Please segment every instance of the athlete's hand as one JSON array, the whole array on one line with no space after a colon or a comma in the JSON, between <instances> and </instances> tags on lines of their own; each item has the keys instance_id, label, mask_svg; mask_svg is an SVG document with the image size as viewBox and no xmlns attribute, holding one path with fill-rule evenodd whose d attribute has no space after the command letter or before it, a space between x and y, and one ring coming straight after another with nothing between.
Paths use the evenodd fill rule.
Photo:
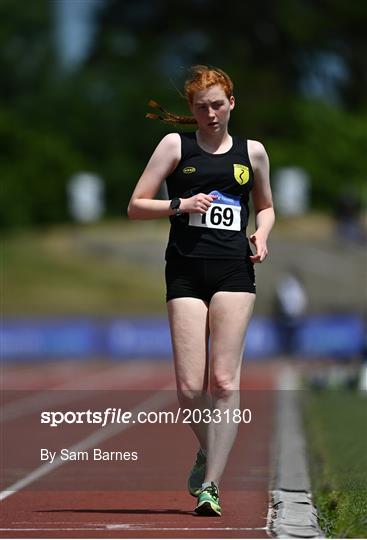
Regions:
<instances>
[{"instance_id":1,"label":"athlete's hand","mask_svg":"<svg viewBox=\"0 0 367 540\"><path fill-rule=\"evenodd\" d=\"M212 202L217 198L217 196L200 193L198 194L186 199L182 198L181 201L180 210L186 213L198 213L203 214L207 212L210 207Z\"/></svg>"},{"instance_id":2,"label":"athlete's hand","mask_svg":"<svg viewBox=\"0 0 367 540\"><path fill-rule=\"evenodd\" d=\"M255 246L256 250L256 254L249 257L253 263L260 263L264 261L268 254L267 244L265 236L259 231L256 231L250 238L251 243Z\"/></svg>"}]
</instances>

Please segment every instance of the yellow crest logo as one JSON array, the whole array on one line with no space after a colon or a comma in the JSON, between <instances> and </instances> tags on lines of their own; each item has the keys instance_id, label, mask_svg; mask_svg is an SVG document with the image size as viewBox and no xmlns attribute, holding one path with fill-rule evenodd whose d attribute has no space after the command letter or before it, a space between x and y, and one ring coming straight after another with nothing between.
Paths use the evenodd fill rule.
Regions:
<instances>
[{"instance_id":1,"label":"yellow crest logo","mask_svg":"<svg viewBox=\"0 0 367 540\"><path fill-rule=\"evenodd\" d=\"M188 166L190 167L186 167L183 169L183 173L186 174L190 174L196 172L196 168L194 167L192 167Z\"/></svg>"},{"instance_id":2,"label":"yellow crest logo","mask_svg":"<svg viewBox=\"0 0 367 540\"><path fill-rule=\"evenodd\" d=\"M247 166L240 164L233 164L234 170L234 176L237 182L241 185L243 185L247 183L249 179L249 169Z\"/></svg>"}]
</instances>

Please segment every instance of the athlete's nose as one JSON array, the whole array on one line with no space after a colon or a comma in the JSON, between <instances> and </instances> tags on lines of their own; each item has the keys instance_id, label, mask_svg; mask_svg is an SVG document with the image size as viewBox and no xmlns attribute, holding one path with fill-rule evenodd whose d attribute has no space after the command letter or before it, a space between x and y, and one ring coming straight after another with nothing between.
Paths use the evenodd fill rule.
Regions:
<instances>
[{"instance_id":1,"label":"athlete's nose","mask_svg":"<svg viewBox=\"0 0 367 540\"><path fill-rule=\"evenodd\" d=\"M214 109L213 109L209 107L208 110L208 114L209 118L215 118L215 114Z\"/></svg>"}]
</instances>

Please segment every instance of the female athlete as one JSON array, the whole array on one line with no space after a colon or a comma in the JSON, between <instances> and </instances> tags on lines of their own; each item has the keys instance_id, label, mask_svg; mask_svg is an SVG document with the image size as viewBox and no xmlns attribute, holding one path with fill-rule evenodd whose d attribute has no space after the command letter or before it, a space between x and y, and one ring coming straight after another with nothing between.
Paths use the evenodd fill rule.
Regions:
<instances>
[{"instance_id":1,"label":"female athlete","mask_svg":"<svg viewBox=\"0 0 367 540\"><path fill-rule=\"evenodd\" d=\"M253 309L256 294L254 264L263 262L268 253L267 240L275 220L269 178L269 164L266 151L260 142L229 135L228 128L231 113L235 105L232 80L221 69L198 65L191 68L191 74L185 84L185 94L192 116L179 116L168 113L161 108L162 115L147 115L174 124L194 124L197 131L168 133L158 144L136 186L129 203L128 214L131 219L152 219L170 216L171 227L166 253L166 266L167 304L173 350L178 399L183 408L223 411L239 408L239 387L245 335ZM238 424L223 422L195 423L190 424L198 440L200 447L188 481L189 492L197 498L196 514L220 516L219 483L236 436ZM252 254L246 234L249 210L248 206L250 192L254 208L256 230L249 238L256 251ZM154 200L163 181L167 184L169 200Z\"/></svg>"}]
</instances>

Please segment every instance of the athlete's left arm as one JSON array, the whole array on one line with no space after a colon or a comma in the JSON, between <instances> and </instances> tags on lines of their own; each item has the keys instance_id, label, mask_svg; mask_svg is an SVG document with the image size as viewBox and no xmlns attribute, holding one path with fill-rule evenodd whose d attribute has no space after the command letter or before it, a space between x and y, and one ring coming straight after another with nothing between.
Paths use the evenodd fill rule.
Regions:
<instances>
[{"instance_id":1,"label":"athlete's left arm","mask_svg":"<svg viewBox=\"0 0 367 540\"><path fill-rule=\"evenodd\" d=\"M252 198L255 215L256 232L250 238L256 249L256 254L250 257L253 263L261 262L265 259L268 253L267 244L267 239L275 221L275 217L269 175L269 160L265 148L260 142L248 140L248 152L254 174L254 185L252 191Z\"/></svg>"}]
</instances>

